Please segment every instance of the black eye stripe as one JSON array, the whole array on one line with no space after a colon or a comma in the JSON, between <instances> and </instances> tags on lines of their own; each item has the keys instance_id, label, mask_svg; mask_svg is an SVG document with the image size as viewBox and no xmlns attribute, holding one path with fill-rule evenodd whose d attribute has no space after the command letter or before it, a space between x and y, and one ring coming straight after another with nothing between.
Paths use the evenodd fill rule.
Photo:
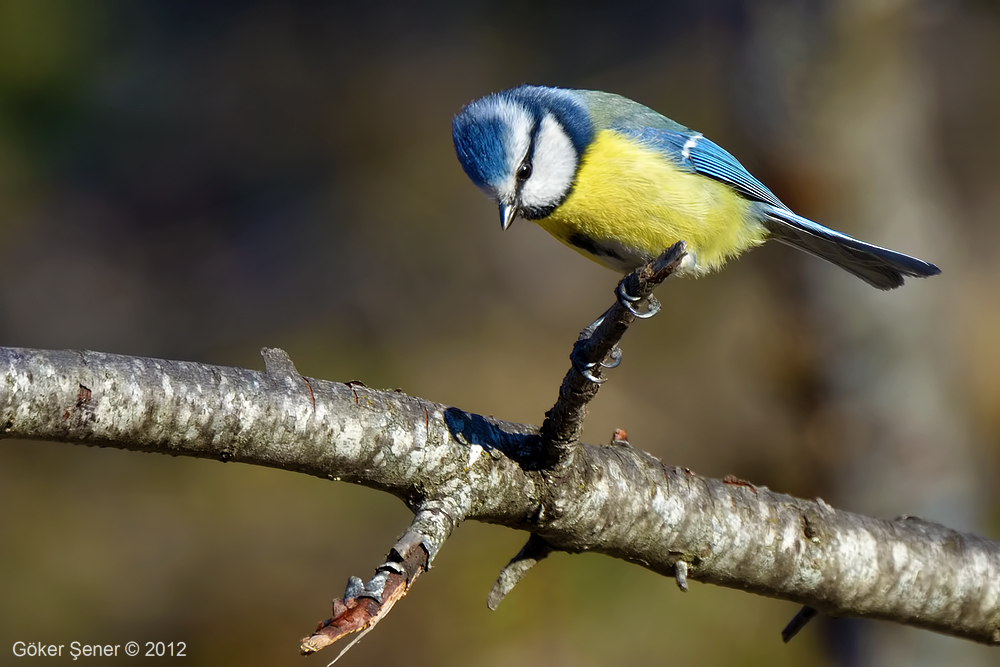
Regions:
<instances>
[{"instance_id":1,"label":"black eye stripe","mask_svg":"<svg viewBox=\"0 0 1000 667\"><path fill-rule=\"evenodd\" d=\"M539 119L536 118L531 129L529 147L527 152L523 160L515 172L515 177L519 183L523 183L530 178L533 170L532 161L532 157L534 153L541 123Z\"/></svg>"}]
</instances>

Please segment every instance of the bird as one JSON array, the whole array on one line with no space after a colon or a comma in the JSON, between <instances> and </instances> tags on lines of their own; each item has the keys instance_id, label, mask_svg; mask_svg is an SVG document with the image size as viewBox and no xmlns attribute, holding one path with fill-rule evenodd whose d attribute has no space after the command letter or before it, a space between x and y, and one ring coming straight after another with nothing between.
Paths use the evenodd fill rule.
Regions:
<instances>
[{"instance_id":1,"label":"bird","mask_svg":"<svg viewBox=\"0 0 1000 667\"><path fill-rule=\"evenodd\" d=\"M900 287L906 278L939 275L940 269L929 262L856 239L795 214L733 156L708 138L631 99L607 92L532 85L523 85L471 101L452 120L452 134L458 160L472 182L498 203L502 229L507 230L517 216L533 222L566 245L599 264L622 273L633 271L682 239L688 250L677 273L698 276L721 268L727 260L772 239L827 260L882 291Z\"/></svg>"}]
</instances>

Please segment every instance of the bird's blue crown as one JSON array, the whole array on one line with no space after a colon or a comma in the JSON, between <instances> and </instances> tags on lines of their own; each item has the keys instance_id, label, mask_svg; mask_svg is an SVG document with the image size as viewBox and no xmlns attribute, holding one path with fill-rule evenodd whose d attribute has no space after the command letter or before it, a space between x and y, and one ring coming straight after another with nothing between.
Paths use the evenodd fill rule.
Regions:
<instances>
[{"instance_id":1,"label":"bird's blue crown","mask_svg":"<svg viewBox=\"0 0 1000 667\"><path fill-rule=\"evenodd\" d=\"M493 94L470 103L453 119L453 139L459 160L465 172L478 187L485 189L494 188L508 177L513 167L513 162L524 156L508 156L508 149L511 133L512 116L511 109L520 110L530 122L532 143L541 120L546 113L551 113L564 129L573 144L577 154L581 155L592 140L594 132L593 123L579 96L573 90L538 86L522 86Z\"/></svg>"}]
</instances>

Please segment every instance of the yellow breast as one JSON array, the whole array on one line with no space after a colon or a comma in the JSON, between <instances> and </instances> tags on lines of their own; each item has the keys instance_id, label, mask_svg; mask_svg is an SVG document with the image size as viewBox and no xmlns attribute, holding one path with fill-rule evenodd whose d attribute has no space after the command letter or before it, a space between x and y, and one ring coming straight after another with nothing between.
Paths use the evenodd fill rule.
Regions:
<instances>
[{"instance_id":1,"label":"yellow breast","mask_svg":"<svg viewBox=\"0 0 1000 667\"><path fill-rule=\"evenodd\" d=\"M692 270L702 273L718 268L729 258L763 242L766 232L751 212L751 203L724 184L704 176L681 170L666 155L610 130L598 133L582 158L572 193L550 216L536 221L545 230L582 254L610 268L625 271L658 254L678 240L685 240L695 260ZM595 246L619 250L610 254L594 252Z\"/></svg>"}]
</instances>

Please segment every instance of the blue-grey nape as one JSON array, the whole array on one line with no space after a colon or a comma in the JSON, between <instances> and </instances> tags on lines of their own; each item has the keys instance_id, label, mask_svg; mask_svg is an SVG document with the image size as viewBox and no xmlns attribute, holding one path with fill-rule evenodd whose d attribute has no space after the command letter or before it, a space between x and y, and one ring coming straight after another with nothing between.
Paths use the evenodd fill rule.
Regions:
<instances>
[{"instance_id":1,"label":"blue-grey nape","mask_svg":"<svg viewBox=\"0 0 1000 667\"><path fill-rule=\"evenodd\" d=\"M523 85L497 94L516 102L520 102L532 115L537 126L546 113L551 113L564 129L578 155L582 155L594 138L594 126L590 114L582 97L572 89L527 85Z\"/></svg>"}]
</instances>

